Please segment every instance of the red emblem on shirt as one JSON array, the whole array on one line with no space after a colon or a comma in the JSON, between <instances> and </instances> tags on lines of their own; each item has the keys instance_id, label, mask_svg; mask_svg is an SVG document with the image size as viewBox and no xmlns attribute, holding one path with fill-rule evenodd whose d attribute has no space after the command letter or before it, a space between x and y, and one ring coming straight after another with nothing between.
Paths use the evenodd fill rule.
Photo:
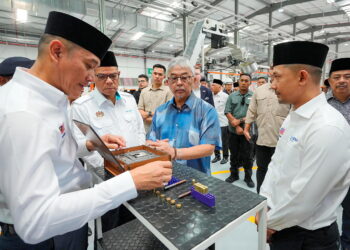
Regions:
<instances>
[{"instance_id":1,"label":"red emblem on shirt","mask_svg":"<svg viewBox=\"0 0 350 250\"><path fill-rule=\"evenodd\" d=\"M59 125L59 129L62 135L63 133L64 135L65 131L64 122L60 127Z\"/></svg>"},{"instance_id":2,"label":"red emblem on shirt","mask_svg":"<svg viewBox=\"0 0 350 250\"><path fill-rule=\"evenodd\" d=\"M284 134L285 130L285 128L281 127L279 131L279 134L282 136Z\"/></svg>"}]
</instances>

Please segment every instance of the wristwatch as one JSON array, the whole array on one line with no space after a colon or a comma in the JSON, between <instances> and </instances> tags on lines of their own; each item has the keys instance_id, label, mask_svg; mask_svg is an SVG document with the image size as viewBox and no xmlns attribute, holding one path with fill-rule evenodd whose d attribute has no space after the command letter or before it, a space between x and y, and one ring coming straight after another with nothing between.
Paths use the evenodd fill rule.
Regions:
<instances>
[{"instance_id":1,"label":"wristwatch","mask_svg":"<svg viewBox=\"0 0 350 250\"><path fill-rule=\"evenodd\" d=\"M148 113L148 117L152 117L152 112L150 110Z\"/></svg>"}]
</instances>

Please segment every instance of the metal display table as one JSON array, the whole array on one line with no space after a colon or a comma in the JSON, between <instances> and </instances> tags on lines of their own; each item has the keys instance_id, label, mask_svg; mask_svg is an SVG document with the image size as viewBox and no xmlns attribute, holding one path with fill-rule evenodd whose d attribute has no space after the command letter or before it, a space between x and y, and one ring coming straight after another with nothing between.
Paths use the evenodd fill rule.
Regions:
<instances>
[{"instance_id":1,"label":"metal display table","mask_svg":"<svg viewBox=\"0 0 350 250\"><path fill-rule=\"evenodd\" d=\"M148 230L150 230L168 249L204 249L215 243L218 239L251 216L255 216L257 212L261 213L260 221L258 229L259 243L259 250L265 250L266 244L266 214L267 204L265 199L257 194L225 182L216 178L206 175L189 167L174 163L173 166L173 176L179 179L186 179L187 183L178 186L162 192L166 197L177 198L179 194L189 191L192 185L191 180L193 179L207 186L211 194L215 195L216 199L216 207L210 208L189 196L182 199L177 199L177 203L182 203L182 208L178 209L161 199L151 191L141 191L136 199L130 200L124 204ZM95 168L93 171L96 183L109 178L108 174L101 168Z\"/></svg>"}]
</instances>

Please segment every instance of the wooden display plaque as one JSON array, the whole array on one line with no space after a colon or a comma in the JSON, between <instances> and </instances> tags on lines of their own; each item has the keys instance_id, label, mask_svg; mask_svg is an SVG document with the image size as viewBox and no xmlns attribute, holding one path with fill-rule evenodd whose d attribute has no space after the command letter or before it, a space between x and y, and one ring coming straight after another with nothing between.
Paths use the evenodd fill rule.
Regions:
<instances>
[{"instance_id":1,"label":"wooden display plaque","mask_svg":"<svg viewBox=\"0 0 350 250\"><path fill-rule=\"evenodd\" d=\"M133 147L117 150L111 152L115 158L125 170L125 171L133 169L151 162L156 161L170 161L171 159L170 155L147 146L143 145L139 146ZM104 164L106 170L113 175L117 175L121 173L120 168L113 162L109 161L105 159Z\"/></svg>"}]
</instances>

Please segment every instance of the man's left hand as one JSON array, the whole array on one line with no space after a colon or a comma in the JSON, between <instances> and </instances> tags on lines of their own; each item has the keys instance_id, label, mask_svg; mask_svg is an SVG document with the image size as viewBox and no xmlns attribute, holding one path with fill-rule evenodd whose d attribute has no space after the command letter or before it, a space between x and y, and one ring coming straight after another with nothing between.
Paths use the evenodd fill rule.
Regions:
<instances>
[{"instance_id":1,"label":"man's left hand","mask_svg":"<svg viewBox=\"0 0 350 250\"><path fill-rule=\"evenodd\" d=\"M153 147L157 150L161 151L170 155L172 159L174 158L174 154L175 154L174 148L170 146L168 138L163 140L158 140L154 142L155 141L147 141L149 146Z\"/></svg>"},{"instance_id":2,"label":"man's left hand","mask_svg":"<svg viewBox=\"0 0 350 250\"><path fill-rule=\"evenodd\" d=\"M276 231L276 230L271 229L267 228L267 234L266 239L267 243L271 243L272 235L277 232Z\"/></svg>"}]
</instances>

